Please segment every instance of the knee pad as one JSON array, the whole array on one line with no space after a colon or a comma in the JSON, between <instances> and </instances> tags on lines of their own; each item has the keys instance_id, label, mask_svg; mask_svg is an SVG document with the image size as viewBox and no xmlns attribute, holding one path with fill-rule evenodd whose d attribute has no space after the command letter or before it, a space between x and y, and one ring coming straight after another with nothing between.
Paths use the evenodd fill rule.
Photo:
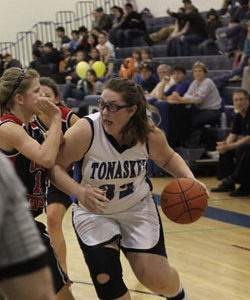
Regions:
<instances>
[{"instance_id":1,"label":"knee pad","mask_svg":"<svg viewBox=\"0 0 250 300\"><path fill-rule=\"evenodd\" d=\"M94 249L89 249L84 253L86 262L89 268L90 274L96 290L98 297L103 300L109 300L121 297L127 292L127 288L124 283L122 277L122 267L120 261L120 254L118 250L112 248L104 247L99 247Z\"/></svg>"}]
</instances>

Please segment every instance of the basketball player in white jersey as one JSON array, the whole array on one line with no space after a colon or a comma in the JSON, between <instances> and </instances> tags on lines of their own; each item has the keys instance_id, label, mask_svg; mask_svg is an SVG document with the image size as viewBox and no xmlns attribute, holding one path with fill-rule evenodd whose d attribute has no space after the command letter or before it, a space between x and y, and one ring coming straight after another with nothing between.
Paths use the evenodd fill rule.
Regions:
<instances>
[{"instance_id":1,"label":"basketball player in white jersey","mask_svg":"<svg viewBox=\"0 0 250 300\"><path fill-rule=\"evenodd\" d=\"M140 86L127 79L116 78L107 82L99 102L100 112L88 116L80 120L65 133L65 141L59 154L57 165L50 173L50 177L56 185L75 197L79 204L75 204L73 210L73 222L77 236L99 298L105 300L127 300L131 299L129 292L123 280L120 258L120 249L124 252L138 280L151 291L165 295L166 299L177 300L188 299L181 285L177 271L169 265L165 249L162 226L156 205L152 196L152 186L146 170L146 165L148 158L152 159L161 167L176 177L183 177L194 178L193 174L184 161L168 144L164 133L153 124L146 111L149 107ZM73 161L80 161L78 168L80 172L79 184L73 181L67 174L65 170Z\"/></svg>"}]
</instances>

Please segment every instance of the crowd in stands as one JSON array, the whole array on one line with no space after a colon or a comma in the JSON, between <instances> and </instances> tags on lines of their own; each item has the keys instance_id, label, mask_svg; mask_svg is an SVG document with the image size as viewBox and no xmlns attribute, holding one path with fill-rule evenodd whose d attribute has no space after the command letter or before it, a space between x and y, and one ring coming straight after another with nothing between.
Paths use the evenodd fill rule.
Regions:
<instances>
[{"instance_id":1,"label":"crowd in stands","mask_svg":"<svg viewBox=\"0 0 250 300\"><path fill-rule=\"evenodd\" d=\"M192 126L190 134L186 139L185 146L191 148L203 147L204 139L204 125L214 126L220 124L220 116L222 109L221 89L233 81L242 81L242 86L250 93L250 0L224 0L221 10L211 9L207 12L200 13L190 0L183 0L182 5L176 13L166 9L170 21L153 32L149 32L144 19L151 16L149 9L144 9L142 13L137 12L135 1L127 1L124 7L115 6L111 7L111 14L106 14L103 8L99 7L94 10L92 28L87 28L83 26L71 31L71 38L66 35L64 27L60 26L56 28L56 33L60 41L60 46L57 50L51 41L44 44L38 40L33 46L33 58L29 67L37 70L41 75L50 76L58 83L62 85L62 97L66 104L69 96L84 102L85 95L92 95L101 94L103 82L117 76L131 79L142 86L146 96L160 101L193 104ZM197 50L200 55L226 55L232 62L232 70L209 79L207 66L199 61L193 64L192 71L194 80L190 82L186 74L187 69L182 65L176 65L172 68L166 64L153 60L151 45L167 45L165 57L197 55ZM0 56L0 75L6 69L14 66L21 67L21 63L8 53ZM143 40L144 44L133 47L131 56L124 59L116 58L116 49L134 46L135 41ZM85 78L80 78L75 67L81 62L87 62L90 68L87 72ZM97 61L103 62L105 66L104 75L98 78L92 66ZM87 114L87 106L81 105L81 115Z\"/></svg>"}]
</instances>

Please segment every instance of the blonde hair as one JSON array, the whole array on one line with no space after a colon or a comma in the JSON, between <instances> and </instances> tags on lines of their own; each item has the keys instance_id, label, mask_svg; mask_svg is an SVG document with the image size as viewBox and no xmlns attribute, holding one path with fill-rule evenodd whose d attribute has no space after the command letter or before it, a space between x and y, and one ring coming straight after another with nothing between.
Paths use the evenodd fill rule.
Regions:
<instances>
[{"instance_id":1,"label":"blonde hair","mask_svg":"<svg viewBox=\"0 0 250 300\"><path fill-rule=\"evenodd\" d=\"M18 68L14 67L6 70L3 74L3 75L0 79L0 99L1 111L1 115L5 113L10 111L14 104L13 100L15 95L18 94L24 95L26 91L30 86L33 79L38 78L39 78L39 74L35 70L29 69L30 70L25 70Z\"/></svg>"},{"instance_id":2,"label":"blonde hair","mask_svg":"<svg viewBox=\"0 0 250 300\"><path fill-rule=\"evenodd\" d=\"M193 64L192 71L197 68L201 68L204 72L205 73L207 74L208 73L208 69L206 65L203 63L199 61L197 61Z\"/></svg>"}]
</instances>

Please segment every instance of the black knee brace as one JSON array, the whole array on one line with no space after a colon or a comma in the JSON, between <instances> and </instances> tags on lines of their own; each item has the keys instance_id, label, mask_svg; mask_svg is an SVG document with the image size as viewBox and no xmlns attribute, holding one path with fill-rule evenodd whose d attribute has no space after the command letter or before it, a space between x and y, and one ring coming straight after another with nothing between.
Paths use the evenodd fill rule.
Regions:
<instances>
[{"instance_id":1,"label":"black knee brace","mask_svg":"<svg viewBox=\"0 0 250 300\"><path fill-rule=\"evenodd\" d=\"M120 254L118 250L112 248L104 247L99 247L94 249L89 249L84 253L86 262L89 268L90 274L96 290L98 297L103 300L110 300L121 297L127 292L127 288L124 283L122 277L122 267L120 261ZM98 282L98 275L102 275L100 274L104 274L107 276L107 280L103 283Z\"/></svg>"}]
</instances>

